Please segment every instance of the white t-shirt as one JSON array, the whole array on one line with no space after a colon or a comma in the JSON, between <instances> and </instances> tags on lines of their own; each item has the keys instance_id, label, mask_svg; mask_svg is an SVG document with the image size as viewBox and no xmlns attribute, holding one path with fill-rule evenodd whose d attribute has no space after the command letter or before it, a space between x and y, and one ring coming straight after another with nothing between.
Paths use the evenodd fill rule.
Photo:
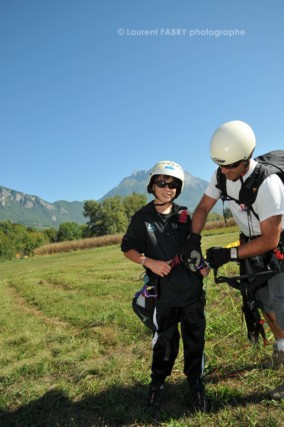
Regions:
<instances>
[{"instance_id":1,"label":"white t-shirt","mask_svg":"<svg viewBox=\"0 0 284 427\"><path fill-rule=\"evenodd\" d=\"M234 218L240 229L246 236L257 236L261 234L260 227L260 223L270 217L282 214L282 230L284 227L284 186L281 180L277 175L273 174L265 179L261 185L260 185L256 199L252 207L259 217L259 221L255 216L251 210L248 215L246 205L238 205L235 201L231 200L227 202ZM217 180L216 175L218 170L216 169L206 190L205 194L216 200L220 198L220 190L216 189ZM241 183L240 179L235 182L228 180L226 182L227 194L232 197L238 200L240 188L241 188ZM243 177L244 182L251 174L255 168L257 162L251 159L249 168L247 172Z\"/></svg>"}]
</instances>

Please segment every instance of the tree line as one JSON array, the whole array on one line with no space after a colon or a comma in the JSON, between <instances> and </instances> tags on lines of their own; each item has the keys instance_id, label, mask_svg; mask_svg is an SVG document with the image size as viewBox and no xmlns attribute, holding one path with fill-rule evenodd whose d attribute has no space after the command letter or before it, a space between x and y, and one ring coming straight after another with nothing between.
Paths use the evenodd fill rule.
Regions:
<instances>
[{"instance_id":1,"label":"tree line","mask_svg":"<svg viewBox=\"0 0 284 427\"><path fill-rule=\"evenodd\" d=\"M83 214L86 219L86 224L79 224L75 222L67 222L60 224L59 229L51 228L40 230L18 224L14 224L9 221L4 221L0 222L0 260L12 259L16 257L20 258L32 255L34 249L45 244L76 240L92 237L96 237L108 235L112 235L125 232L131 218L134 213L147 203L147 199L145 195L136 193L132 193L131 195L123 196L118 195L107 199L101 202L90 200L85 202L83 208ZM213 221L220 220L222 216L212 212L209 220ZM225 213L227 218L231 217L230 211L227 209Z\"/></svg>"},{"instance_id":2,"label":"tree line","mask_svg":"<svg viewBox=\"0 0 284 427\"><path fill-rule=\"evenodd\" d=\"M15 224L9 221L4 221L0 222L0 260L6 260L16 258L21 258L32 255L35 248L50 243L68 241L113 234L124 232L132 215L139 209L147 203L147 199L145 195L133 193L131 195L125 196L116 196L107 199L99 203L93 200L85 201L83 209L83 214L86 218L86 224L80 224L71 221L60 224L59 228L49 228L41 230L19 224Z\"/></svg>"}]
</instances>

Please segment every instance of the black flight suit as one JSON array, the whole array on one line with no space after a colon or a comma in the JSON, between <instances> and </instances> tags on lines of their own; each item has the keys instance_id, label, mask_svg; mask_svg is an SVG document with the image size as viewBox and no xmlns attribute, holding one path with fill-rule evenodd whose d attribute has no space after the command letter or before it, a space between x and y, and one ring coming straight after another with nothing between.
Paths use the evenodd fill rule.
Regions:
<instances>
[{"instance_id":1,"label":"black flight suit","mask_svg":"<svg viewBox=\"0 0 284 427\"><path fill-rule=\"evenodd\" d=\"M157 329L153 337L152 384L158 386L162 384L166 377L170 375L176 358L178 354L180 337L178 326L180 321L184 352L184 372L190 382L196 381L202 377L204 365L204 355L205 315L204 317L205 296L201 274L192 272L181 263L173 267L169 275L162 277L155 276L158 280L158 297L154 314L154 323ZM186 241L191 229L191 221L189 215L186 222L181 222L180 212L188 209L174 204L170 214L164 215L157 212L152 201L134 214L122 241L121 250L125 252L134 249L147 257L157 260L170 261L180 252L181 247ZM153 280L153 274L148 268L147 272Z\"/></svg>"}]
</instances>

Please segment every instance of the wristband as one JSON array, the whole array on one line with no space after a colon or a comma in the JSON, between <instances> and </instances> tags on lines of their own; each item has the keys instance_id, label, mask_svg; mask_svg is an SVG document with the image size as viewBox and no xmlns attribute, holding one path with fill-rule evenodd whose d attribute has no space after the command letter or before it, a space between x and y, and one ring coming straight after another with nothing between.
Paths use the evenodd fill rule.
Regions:
<instances>
[{"instance_id":1,"label":"wristband","mask_svg":"<svg viewBox=\"0 0 284 427\"><path fill-rule=\"evenodd\" d=\"M146 259L146 258L147 257L142 257L140 261L140 262L143 267Z\"/></svg>"},{"instance_id":2,"label":"wristband","mask_svg":"<svg viewBox=\"0 0 284 427\"><path fill-rule=\"evenodd\" d=\"M237 247L234 247L230 248L230 256L232 261L237 261L238 259L238 251Z\"/></svg>"}]
</instances>

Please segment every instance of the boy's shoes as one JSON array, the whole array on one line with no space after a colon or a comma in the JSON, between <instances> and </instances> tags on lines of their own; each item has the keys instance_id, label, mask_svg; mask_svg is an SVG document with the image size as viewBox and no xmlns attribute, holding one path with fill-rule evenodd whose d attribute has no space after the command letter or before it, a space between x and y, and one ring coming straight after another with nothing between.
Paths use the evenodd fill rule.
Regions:
<instances>
[{"instance_id":1,"label":"boy's shoes","mask_svg":"<svg viewBox=\"0 0 284 427\"><path fill-rule=\"evenodd\" d=\"M284 351L280 351L274 348L273 355L262 362L262 367L263 369L267 369L278 370L283 364L284 366Z\"/></svg>"},{"instance_id":2,"label":"boy's shoes","mask_svg":"<svg viewBox=\"0 0 284 427\"><path fill-rule=\"evenodd\" d=\"M269 391L269 396L271 399L278 400L284 399L284 383L282 383L282 384L270 392Z\"/></svg>"},{"instance_id":3,"label":"boy's shoes","mask_svg":"<svg viewBox=\"0 0 284 427\"><path fill-rule=\"evenodd\" d=\"M158 414L161 408L164 392L164 385L159 386L155 386L150 384L149 389L149 393L147 401L147 407L149 415L154 416Z\"/></svg>"},{"instance_id":4,"label":"boy's shoes","mask_svg":"<svg viewBox=\"0 0 284 427\"><path fill-rule=\"evenodd\" d=\"M189 385L192 397L193 405L195 410L198 411L206 413L209 412L209 404L204 385L202 380L198 380L194 382L189 382Z\"/></svg>"}]
</instances>

